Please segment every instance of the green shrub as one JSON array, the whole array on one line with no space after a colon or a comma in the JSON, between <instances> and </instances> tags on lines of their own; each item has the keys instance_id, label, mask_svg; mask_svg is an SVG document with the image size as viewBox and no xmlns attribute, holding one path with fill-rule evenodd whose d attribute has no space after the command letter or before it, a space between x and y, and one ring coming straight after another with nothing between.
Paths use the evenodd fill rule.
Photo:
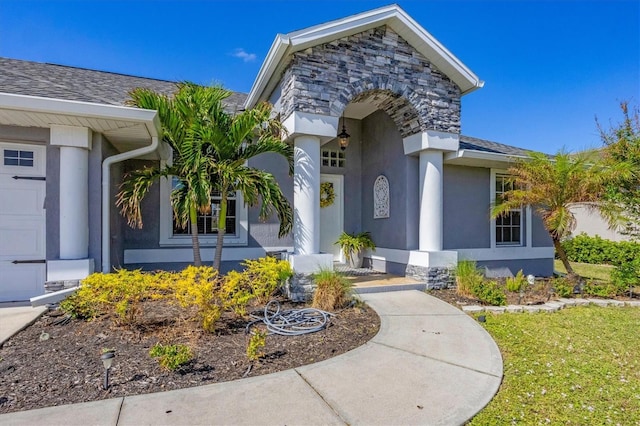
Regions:
<instances>
[{"instance_id":1,"label":"green shrub","mask_svg":"<svg viewBox=\"0 0 640 426\"><path fill-rule=\"evenodd\" d=\"M474 287L482 283L484 277L481 271L478 270L475 261L467 260L462 260L457 263L454 273L456 282L456 291L460 296L471 297L474 295Z\"/></svg>"},{"instance_id":2,"label":"green shrub","mask_svg":"<svg viewBox=\"0 0 640 426\"><path fill-rule=\"evenodd\" d=\"M501 306L506 305L506 296L503 290L497 282L493 281L482 281L473 286L473 295L477 298L483 303L494 306Z\"/></svg>"},{"instance_id":3,"label":"green shrub","mask_svg":"<svg viewBox=\"0 0 640 426\"><path fill-rule=\"evenodd\" d=\"M632 292L633 287L637 286L640 282L640 257L631 262L624 263L615 267L615 268L610 274L611 283L616 287L617 294L622 294L628 291Z\"/></svg>"},{"instance_id":4,"label":"green shrub","mask_svg":"<svg viewBox=\"0 0 640 426\"><path fill-rule=\"evenodd\" d=\"M262 330L255 330L251 336L247 348L247 356L250 361L255 361L264 356L263 350L266 345L267 332Z\"/></svg>"},{"instance_id":5,"label":"green shrub","mask_svg":"<svg viewBox=\"0 0 640 426\"><path fill-rule=\"evenodd\" d=\"M528 281L524 275L522 270L519 270L515 276L516 277L507 277L505 282L507 290L511 292L519 292L525 290L526 286L528 285Z\"/></svg>"},{"instance_id":6,"label":"green shrub","mask_svg":"<svg viewBox=\"0 0 640 426\"><path fill-rule=\"evenodd\" d=\"M571 297L573 294L574 286L568 279L564 278L555 278L552 282L553 289L555 294L559 297Z\"/></svg>"},{"instance_id":7,"label":"green shrub","mask_svg":"<svg viewBox=\"0 0 640 426\"><path fill-rule=\"evenodd\" d=\"M590 280L585 283L584 288L584 294L598 297L607 298L614 297L617 293L618 289L615 285L609 282L603 282Z\"/></svg>"},{"instance_id":8,"label":"green shrub","mask_svg":"<svg viewBox=\"0 0 640 426\"><path fill-rule=\"evenodd\" d=\"M149 353L151 357L158 358L158 362L162 367L172 371L194 359L191 349L186 345L181 344L165 345L158 343L152 347Z\"/></svg>"},{"instance_id":9,"label":"green shrub","mask_svg":"<svg viewBox=\"0 0 640 426\"><path fill-rule=\"evenodd\" d=\"M316 286L315 292L313 297L312 306L321 310L330 311L344 307L351 301L353 284L341 274L332 270L323 270L313 275Z\"/></svg>"},{"instance_id":10,"label":"green shrub","mask_svg":"<svg viewBox=\"0 0 640 426\"><path fill-rule=\"evenodd\" d=\"M570 261L583 263L621 265L628 262L631 262L640 257L640 243L624 241L618 242L603 239L598 236L592 237L583 233L568 240L561 242L564 248Z\"/></svg>"}]
</instances>

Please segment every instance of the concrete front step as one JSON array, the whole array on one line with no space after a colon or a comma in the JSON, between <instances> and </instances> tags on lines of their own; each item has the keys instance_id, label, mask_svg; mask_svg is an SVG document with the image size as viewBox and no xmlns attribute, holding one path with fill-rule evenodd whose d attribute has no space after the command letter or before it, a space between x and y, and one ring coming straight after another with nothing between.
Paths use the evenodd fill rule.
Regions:
<instances>
[{"instance_id":1,"label":"concrete front step","mask_svg":"<svg viewBox=\"0 0 640 426\"><path fill-rule=\"evenodd\" d=\"M354 287L354 293L359 294L382 293L386 292L403 291L411 290L426 291L426 283L409 283L407 284L394 284L374 286L368 286Z\"/></svg>"}]
</instances>

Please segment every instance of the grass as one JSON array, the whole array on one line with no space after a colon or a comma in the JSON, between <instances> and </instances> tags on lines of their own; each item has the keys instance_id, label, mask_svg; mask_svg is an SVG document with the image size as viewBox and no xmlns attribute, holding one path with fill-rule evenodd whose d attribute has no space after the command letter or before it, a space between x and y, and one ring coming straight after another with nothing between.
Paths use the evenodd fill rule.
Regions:
<instances>
[{"instance_id":1,"label":"grass","mask_svg":"<svg viewBox=\"0 0 640 426\"><path fill-rule=\"evenodd\" d=\"M640 332L640 308L628 308L576 307L551 314L515 314L489 315L484 326L497 342L502 352L504 364L504 378L498 394L472 421L470 425L488 425L518 423L525 424L611 424L640 425Z\"/></svg>"},{"instance_id":2,"label":"grass","mask_svg":"<svg viewBox=\"0 0 640 426\"><path fill-rule=\"evenodd\" d=\"M579 275L585 278L609 282L610 278L610 273L614 267L609 265L602 265L590 264L574 262L570 262L575 272ZM554 262L554 270L559 272L566 273L566 269L560 260L556 259Z\"/></svg>"}]
</instances>

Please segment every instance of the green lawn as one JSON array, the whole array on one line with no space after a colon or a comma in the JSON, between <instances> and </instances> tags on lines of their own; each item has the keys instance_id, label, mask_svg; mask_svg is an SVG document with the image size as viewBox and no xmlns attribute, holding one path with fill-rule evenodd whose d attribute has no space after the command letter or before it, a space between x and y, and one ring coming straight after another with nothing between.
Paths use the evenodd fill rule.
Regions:
<instances>
[{"instance_id":1,"label":"green lawn","mask_svg":"<svg viewBox=\"0 0 640 426\"><path fill-rule=\"evenodd\" d=\"M610 281L610 272L615 267L608 265L598 265L574 262L570 262L575 272L582 277L589 279L594 279L604 281ZM554 270L559 272L566 273L566 270L561 261L556 259L554 262Z\"/></svg>"},{"instance_id":2,"label":"green lawn","mask_svg":"<svg viewBox=\"0 0 640 426\"><path fill-rule=\"evenodd\" d=\"M640 425L640 318L640 308L628 308L575 307L548 314L514 314L488 315L484 326L497 342L502 352L504 364L504 378L498 394L472 421L471 425L522 424L569 424L573 425L606 424Z\"/></svg>"}]
</instances>

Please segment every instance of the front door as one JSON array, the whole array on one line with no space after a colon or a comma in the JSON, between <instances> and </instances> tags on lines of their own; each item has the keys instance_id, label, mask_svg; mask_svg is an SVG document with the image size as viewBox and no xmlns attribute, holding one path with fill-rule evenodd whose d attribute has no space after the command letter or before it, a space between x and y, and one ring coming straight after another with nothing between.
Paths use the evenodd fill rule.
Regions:
<instances>
[{"instance_id":1,"label":"front door","mask_svg":"<svg viewBox=\"0 0 640 426\"><path fill-rule=\"evenodd\" d=\"M344 177L341 175L321 174L321 196L326 200L321 204L320 213L320 251L323 253L331 253L334 257L334 261L341 261L341 254L339 246L334 244L338 239L343 230L343 221L344 215L343 202L343 185ZM334 199L330 202L326 197L332 193Z\"/></svg>"},{"instance_id":2,"label":"front door","mask_svg":"<svg viewBox=\"0 0 640 426\"><path fill-rule=\"evenodd\" d=\"M45 249L45 212L44 208L45 190L45 146L5 143L0 143L0 302L23 301L44 293L44 283L46 278Z\"/></svg>"}]
</instances>

